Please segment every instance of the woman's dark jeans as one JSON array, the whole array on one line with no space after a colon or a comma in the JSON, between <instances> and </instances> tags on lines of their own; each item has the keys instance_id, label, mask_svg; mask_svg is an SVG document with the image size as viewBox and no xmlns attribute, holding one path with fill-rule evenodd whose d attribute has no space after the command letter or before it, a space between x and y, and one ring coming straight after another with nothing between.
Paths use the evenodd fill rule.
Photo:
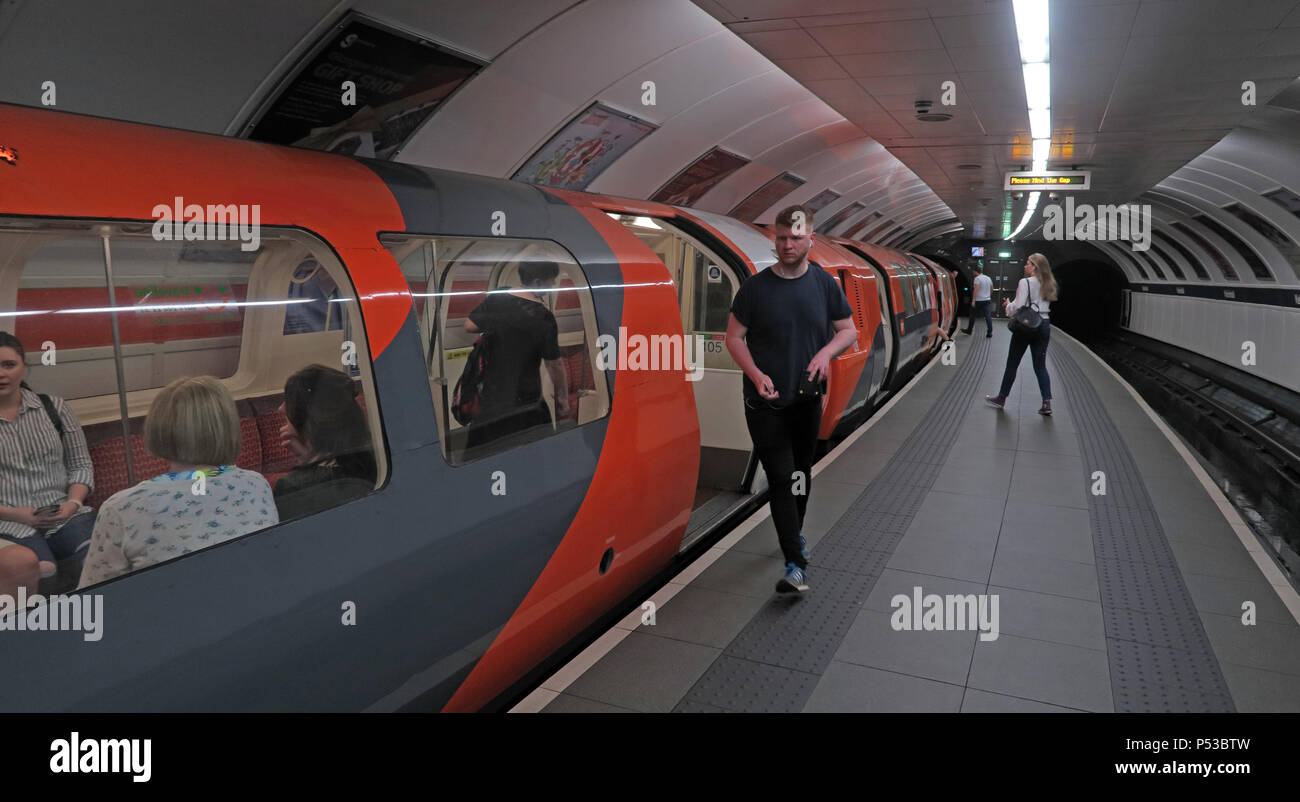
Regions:
<instances>
[{"instance_id":1,"label":"woman's dark jeans","mask_svg":"<svg viewBox=\"0 0 1300 802\"><path fill-rule=\"evenodd\" d=\"M1045 318L1034 334L1024 335L1013 332L999 397L1006 398L1009 394L1015 380L1019 365L1027 347L1031 352L1032 363L1037 379L1043 401L1051 400L1051 387L1046 365L1046 354L1050 338L1050 322Z\"/></svg>"}]
</instances>

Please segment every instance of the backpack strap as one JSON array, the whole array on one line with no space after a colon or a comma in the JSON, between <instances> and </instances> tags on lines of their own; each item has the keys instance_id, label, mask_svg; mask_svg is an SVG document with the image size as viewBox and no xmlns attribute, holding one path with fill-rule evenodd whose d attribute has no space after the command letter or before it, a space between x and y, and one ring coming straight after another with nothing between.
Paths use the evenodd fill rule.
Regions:
<instances>
[{"instance_id":1,"label":"backpack strap","mask_svg":"<svg viewBox=\"0 0 1300 802\"><path fill-rule=\"evenodd\" d=\"M64 427L60 417L50 396L41 392L39 397L50 420L57 431L61 439L64 435Z\"/></svg>"}]
</instances>

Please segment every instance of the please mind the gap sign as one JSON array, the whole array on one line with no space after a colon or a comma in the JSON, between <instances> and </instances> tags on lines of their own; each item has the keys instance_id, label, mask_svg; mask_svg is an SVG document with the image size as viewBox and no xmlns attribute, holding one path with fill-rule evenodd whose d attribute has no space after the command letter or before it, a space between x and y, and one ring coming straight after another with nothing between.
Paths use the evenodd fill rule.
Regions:
<instances>
[{"instance_id":1,"label":"please mind the gap sign","mask_svg":"<svg viewBox=\"0 0 1300 802\"><path fill-rule=\"evenodd\" d=\"M1088 190L1090 186L1090 171L1044 171L1040 172L1005 172L1004 190Z\"/></svg>"}]
</instances>

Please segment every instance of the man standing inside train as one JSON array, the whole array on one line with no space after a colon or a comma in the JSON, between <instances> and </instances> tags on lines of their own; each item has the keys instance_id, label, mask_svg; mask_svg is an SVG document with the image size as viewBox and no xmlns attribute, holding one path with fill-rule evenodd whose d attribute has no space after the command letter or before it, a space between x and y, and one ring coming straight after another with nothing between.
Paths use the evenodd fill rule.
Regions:
<instances>
[{"instance_id":1,"label":"man standing inside train","mask_svg":"<svg viewBox=\"0 0 1300 802\"><path fill-rule=\"evenodd\" d=\"M786 565L776 588L779 593L807 591L806 573L808 554L801 530L806 510L830 360L857 340L851 310L841 286L823 269L807 259L812 245L813 212L803 205L787 207L777 215L774 226L776 263L745 280L733 301L726 339L728 350L744 374L745 421L769 484L769 505Z\"/></svg>"},{"instance_id":2,"label":"man standing inside train","mask_svg":"<svg viewBox=\"0 0 1300 802\"><path fill-rule=\"evenodd\" d=\"M983 272L981 267L977 266L973 269L975 274L969 325L962 332L966 334L972 334L977 316L983 316L987 327L986 337L992 337L992 302L991 298L992 282Z\"/></svg>"}]
</instances>

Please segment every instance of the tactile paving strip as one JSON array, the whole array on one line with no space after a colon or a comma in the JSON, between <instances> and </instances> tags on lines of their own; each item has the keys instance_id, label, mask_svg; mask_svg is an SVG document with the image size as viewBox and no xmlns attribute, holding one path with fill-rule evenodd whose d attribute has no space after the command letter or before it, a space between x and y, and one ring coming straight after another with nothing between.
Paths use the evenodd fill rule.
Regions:
<instances>
[{"instance_id":1,"label":"tactile paving strip","mask_svg":"<svg viewBox=\"0 0 1300 802\"><path fill-rule=\"evenodd\" d=\"M798 712L802 710L932 486L956 438L988 358L990 341L980 337L968 350L951 381L878 476L849 507L817 545L810 560L810 594L774 598L758 612L676 706L674 712L742 711L747 712Z\"/></svg>"},{"instance_id":2,"label":"tactile paving strip","mask_svg":"<svg viewBox=\"0 0 1300 802\"><path fill-rule=\"evenodd\" d=\"M1069 397L1086 473L1079 480L1090 483L1094 470L1106 474L1106 496L1087 494L1102 608L1115 712L1235 712L1235 706L1216 657L1172 553L1138 467L1101 400L1072 356L1064 348L1055 348L1050 358Z\"/></svg>"}]
</instances>

